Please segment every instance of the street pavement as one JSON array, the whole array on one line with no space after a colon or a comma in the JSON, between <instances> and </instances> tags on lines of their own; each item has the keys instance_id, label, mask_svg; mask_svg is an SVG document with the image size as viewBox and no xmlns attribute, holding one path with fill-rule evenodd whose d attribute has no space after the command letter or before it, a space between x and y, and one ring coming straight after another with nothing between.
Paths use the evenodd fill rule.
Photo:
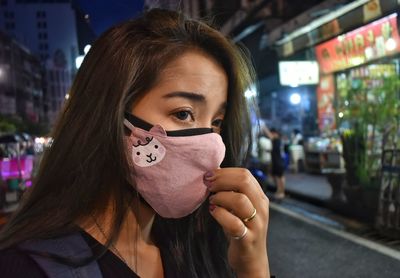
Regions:
<instances>
[{"instance_id":1,"label":"street pavement","mask_svg":"<svg viewBox=\"0 0 400 278\"><path fill-rule=\"evenodd\" d=\"M268 242L268 249L271 273L279 278L294 277L321 277L325 278L336 277L400 277L400 251L389 248L346 232L341 223L328 219L323 222L320 214L313 219L309 214L300 213L288 208L284 202L278 204L271 202Z\"/></svg>"},{"instance_id":2,"label":"street pavement","mask_svg":"<svg viewBox=\"0 0 400 278\"><path fill-rule=\"evenodd\" d=\"M268 246L271 274L277 277L373 277L400 277L400 250L399 245L384 244L379 241L360 235L357 231L369 230L365 224L338 214L329 209L325 204L329 203L332 192L331 188L324 175L301 173L290 173L285 173L287 198L278 202L273 198L274 187L270 180L266 192L271 201L268 240Z\"/></svg>"},{"instance_id":3,"label":"street pavement","mask_svg":"<svg viewBox=\"0 0 400 278\"><path fill-rule=\"evenodd\" d=\"M331 198L332 190L325 176L325 175L301 173L295 173L285 172L286 186L286 191L290 194L298 196L298 195L302 195L302 197L322 201L327 201Z\"/></svg>"}]
</instances>

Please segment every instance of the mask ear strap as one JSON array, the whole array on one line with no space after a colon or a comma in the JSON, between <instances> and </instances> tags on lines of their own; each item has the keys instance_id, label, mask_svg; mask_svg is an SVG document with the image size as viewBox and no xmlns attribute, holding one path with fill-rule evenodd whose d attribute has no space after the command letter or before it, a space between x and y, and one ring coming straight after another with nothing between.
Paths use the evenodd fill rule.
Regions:
<instances>
[{"instance_id":1,"label":"mask ear strap","mask_svg":"<svg viewBox=\"0 0 400 278\"><path fill-rule=\"evenodd\" d=\"M129 130L133 131L134 130L134 126L126 119L124 119L124 124Z\"/></svg>"}]
</instances>

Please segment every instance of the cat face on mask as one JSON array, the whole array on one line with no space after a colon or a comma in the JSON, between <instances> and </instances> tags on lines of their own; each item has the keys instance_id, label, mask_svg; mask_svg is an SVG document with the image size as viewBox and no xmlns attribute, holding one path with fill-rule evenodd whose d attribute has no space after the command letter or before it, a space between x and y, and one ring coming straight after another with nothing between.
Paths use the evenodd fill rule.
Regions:
<instances>
[{"instance_id":1,"label":"cat face on mask","mask_svg":"<svg viewBox=\"0 0 400 278\"><path fill-rule=\"evenodd\" d=\"M159 140L152 136L146 136L144 142L141 140L137 140L137 142L133 144L132 149L132 153L133 161L137 166L142 167L148 167L157 164L162 161L166 153L165 147L161 143ZM152 131L154 132L154 127Z\"/></svg>"}]
</instances>

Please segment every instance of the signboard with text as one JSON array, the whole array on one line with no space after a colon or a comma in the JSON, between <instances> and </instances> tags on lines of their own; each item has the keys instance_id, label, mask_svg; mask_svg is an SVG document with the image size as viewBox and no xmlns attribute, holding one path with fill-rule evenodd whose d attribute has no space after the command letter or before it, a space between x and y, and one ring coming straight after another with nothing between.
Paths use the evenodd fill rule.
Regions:
<instances>
[{"instance_id":1,"label":"signboard with text","mask_svg":"<svg viewBox=\"0 0 400 278\"><path fill-rule=\"evenodd\" d=\"M397 26L397 14L393 14L378 20L321 44L315 47L316 57L322 73L331 73L337 71L360 65L378 58L392 55L400 52L400 38Z\"/></svg>"},{"instance_id":2,"label":"signboard with text","mask_svg":"<svg viewBox=\"0 0 400 278\"><path fill-rule=\"evenodd\" d=\"M315 61L279 61L279 76L280 84L286 86L293 86L318 84L319 80L319 72L318 63Z\"/></svg>"},{"instance_id":3,"label":"signboard with text","mask_svg":"<svg viewBox=\"0 0 400 278\"><path fill-rule=\"evenodd\" d=\"M335 91L334 79L333 75L325 75L327 76L322 76L316 90L317 92L318 114L318 124L320 132L325 132L333 130L336 128L335 115L334 103Z\"/></svg>"}]
</instances>

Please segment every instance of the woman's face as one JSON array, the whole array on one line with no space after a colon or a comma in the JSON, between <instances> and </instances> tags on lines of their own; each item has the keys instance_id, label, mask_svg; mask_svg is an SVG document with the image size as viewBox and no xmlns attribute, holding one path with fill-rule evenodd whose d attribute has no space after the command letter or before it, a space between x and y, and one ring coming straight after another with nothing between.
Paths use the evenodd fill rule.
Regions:
<instances>
[{"instance_id":1,"label":"woman's face","mask_svg":"<svg viewBox=\"0 0 400 278\"><path fill-rule=\"evenodd\" d=\"M220 128L224 117L227 99L228 81L226 73L221 66L208 56L196 51L190 51L183 54L175 60L168 64L166 68L162 71L158 83L140 99L135 103L131 112L136 116L152 124L160 124L166 130L175 130L191 128L213 128L215 132L220 132Z\"/></svg>"}]
</instances>

